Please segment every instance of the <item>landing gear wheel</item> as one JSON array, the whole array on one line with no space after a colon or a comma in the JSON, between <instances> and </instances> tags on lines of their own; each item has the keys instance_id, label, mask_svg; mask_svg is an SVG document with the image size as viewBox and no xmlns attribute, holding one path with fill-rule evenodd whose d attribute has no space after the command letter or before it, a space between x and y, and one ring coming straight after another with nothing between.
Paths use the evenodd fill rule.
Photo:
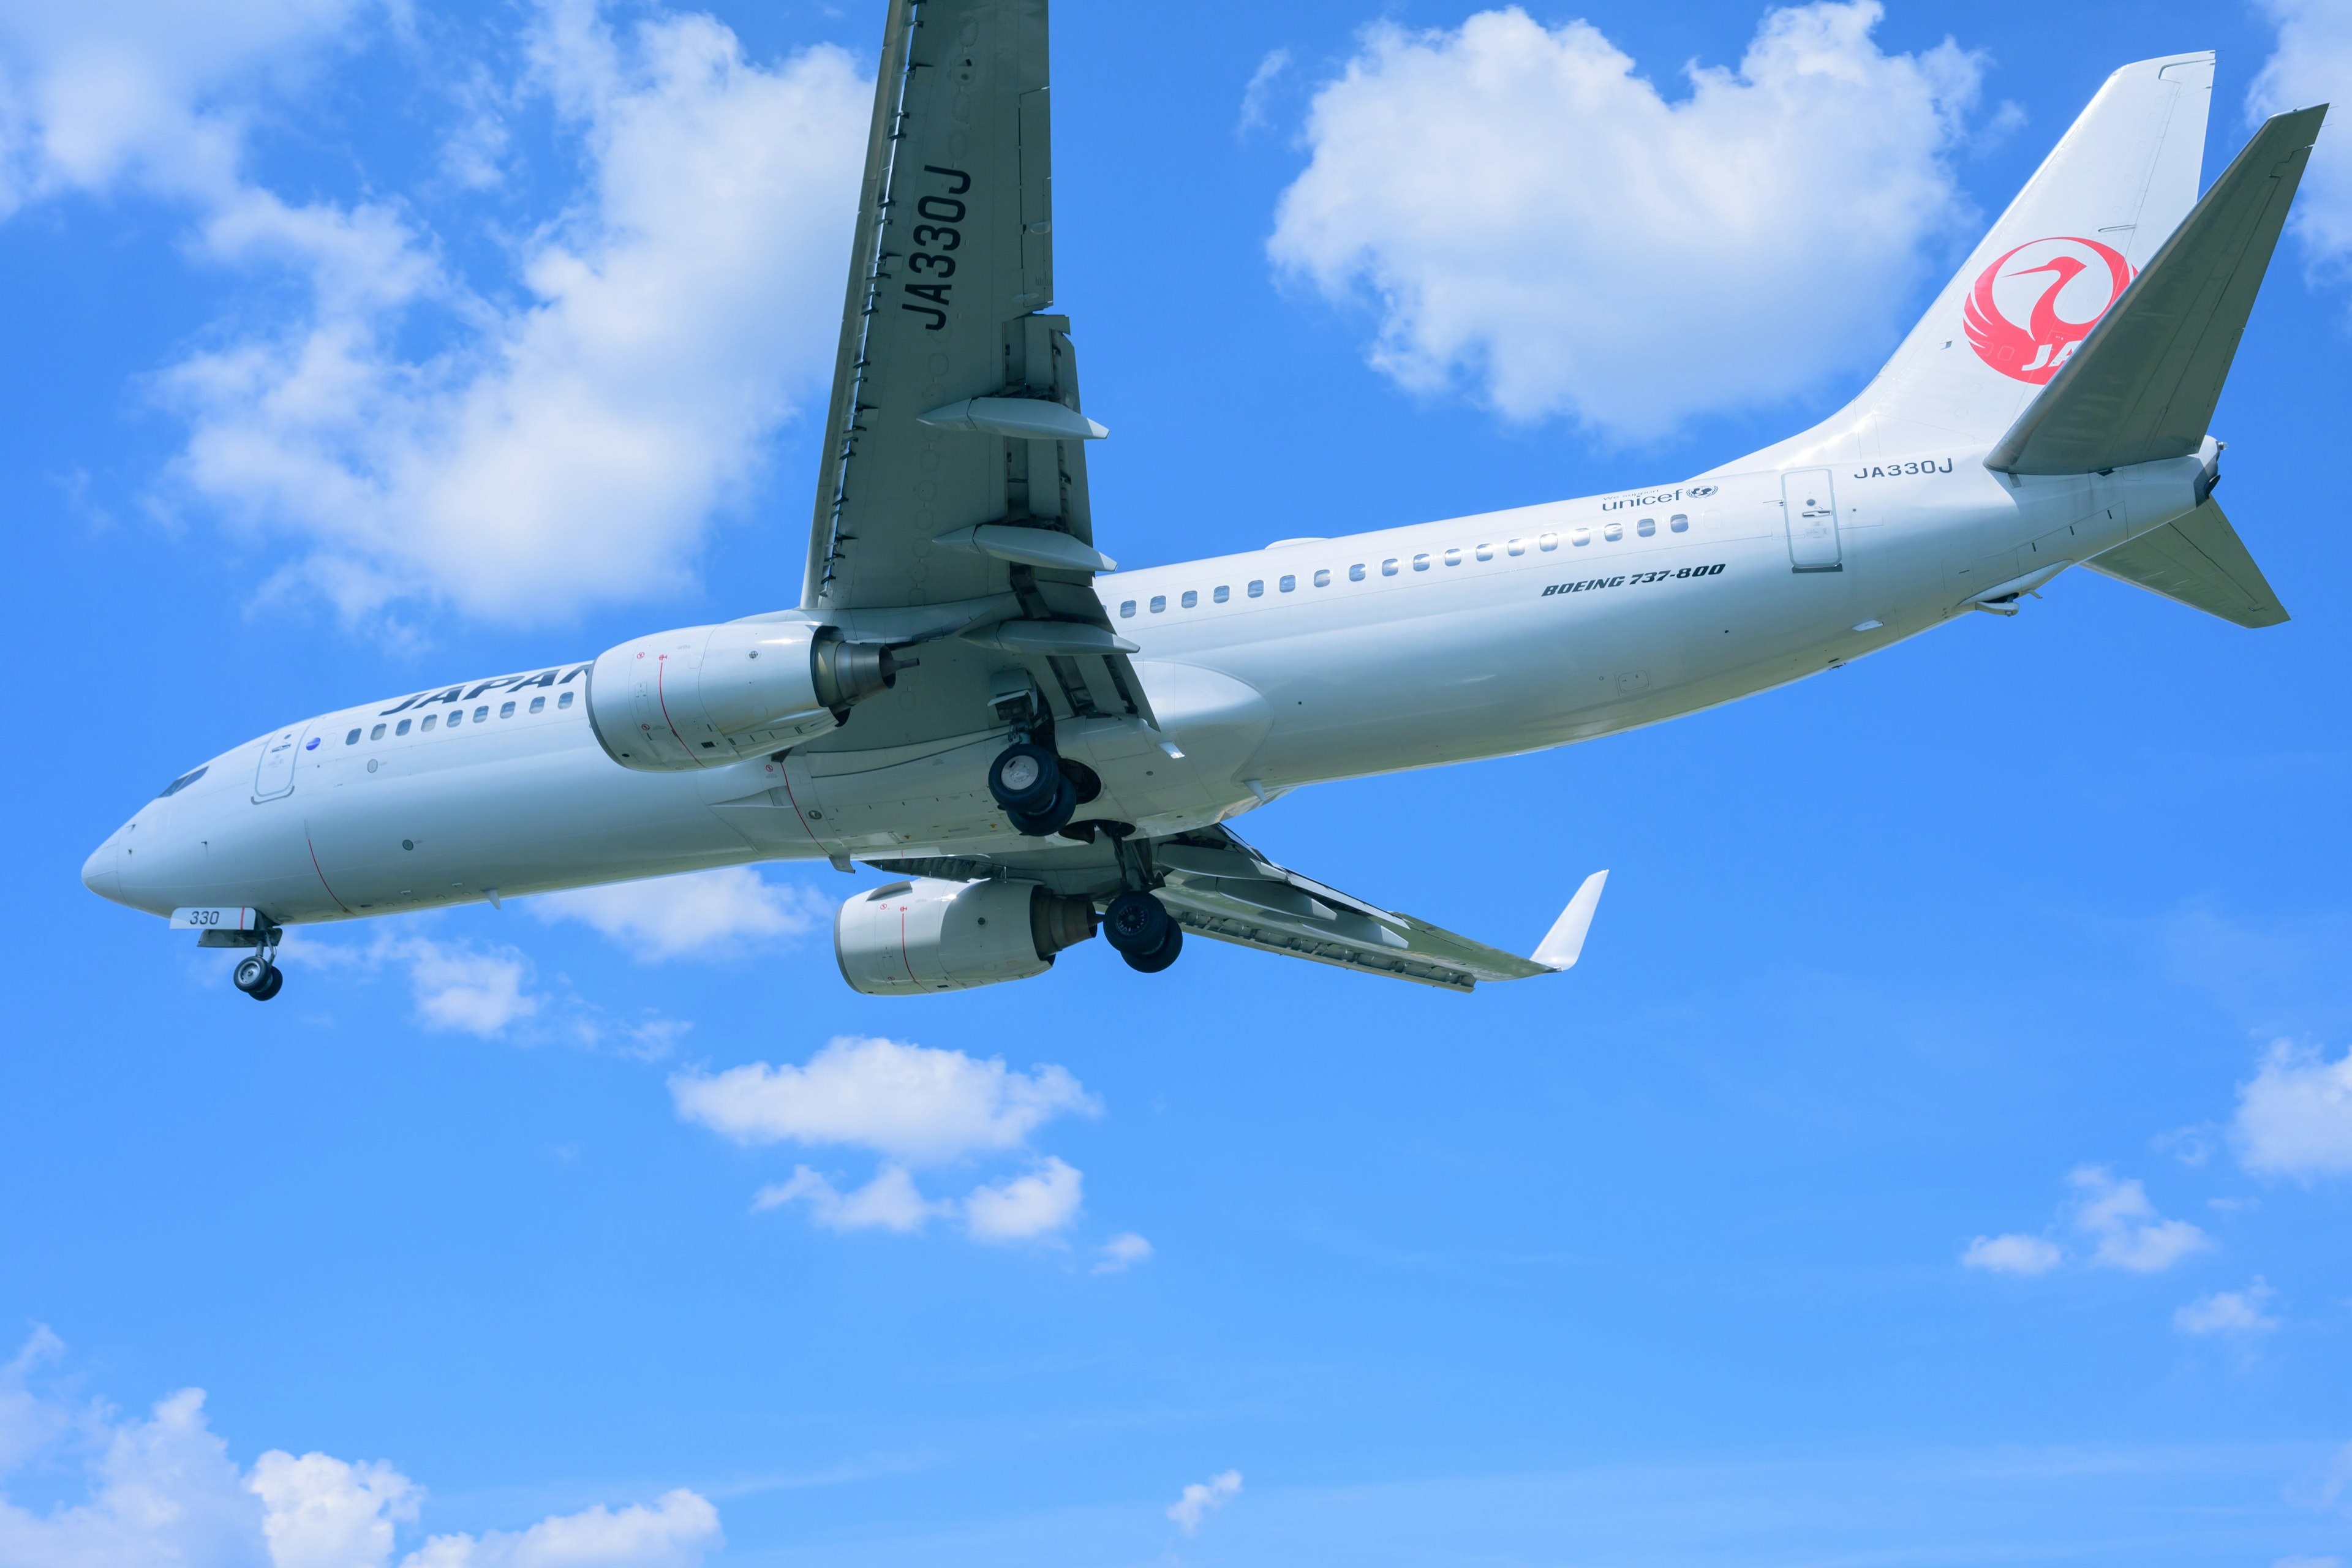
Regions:
<instances>
[{"instance_id":1,"label":"landing gear wheel","mask_svg":"<svg viewBox=\"0 0 2352 1568\"><path fill-rule=\"evenodd\" d=\"M1130 890L1117 895L1106 907L1100 931L1106 941L1134 963L1138 957L1150 958L1179 928L1159 900L1148 892Z\"/></svg>"},{"instance_id":2,"label":"landing gear wheel","mask_svg":"<svg viewBox=\"0 0 2352 1568\"><path fill-rule=\"evenodd\" d=\"M1008 813L1044 815L1055 807L1065 779L1054 752L1028 742L1017 742L1000 753L990 768L988 782L992 798Z\"/></svg>"},{"instance_id":3,"label":"landing gear wheel","mask_svg":"<svg viewBox=\"0 0 2352 1568\"><path fill-rule=\"evenodd\" d=\"M236 966L233 975L233 984L256 1000L265 1001L274 997L282 986L283 973L268 960L257 954L245 958Z\"/></svg>"},{"instance_id":4,"label":"landing gear wheel","mask_svg":"<svg viewBox=\"0 0 2352 1568\"><path fill-rule=\"evenodd\" d=\"M1034 814L1021 811L1008 812L1009 818L1019 832L1024 836L1037 837L1051 836L1068 824L1077 806L1076 786L1068 777L1060 780L1055 800L1045 811Z\"/></svg>"},{"instance_id":5,"label":"landing gear wheel","mask_svg":"<svg viewBox=\"0 0 2352 1568\"><path fill-rule=\"evenodd\" d=\"M1123 952L1122 956L1130 968L1141 973L1153 973L1162 972L1173 963L1181 952L1183 938L1183 929L1171 920L1165 937L1160 946L1148 953Z\"/></svg>"}]
</instances>

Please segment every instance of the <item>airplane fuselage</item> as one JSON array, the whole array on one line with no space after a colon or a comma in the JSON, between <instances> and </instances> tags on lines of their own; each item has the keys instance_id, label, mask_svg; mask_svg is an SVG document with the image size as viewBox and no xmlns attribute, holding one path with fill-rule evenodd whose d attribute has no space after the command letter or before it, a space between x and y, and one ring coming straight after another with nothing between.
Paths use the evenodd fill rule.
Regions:
<instances>
[{"instance_id":1,"label":"airplane fuselage","mask_svg":"<svg viewBox=\"0 0 2352 1568\"><path fill-rule=\"evenodd\" d=\"M1065 719L1055 745L1100 776L1103 794L1081 814L1165 835L1233 817L1299 785L1556 747L1688 713L1834 667L1949 620L2009 584L2027 585L2193 510L2203 464L2192 457L2085 477L2017 479L1985 469L1981 447L1800 469L1714 474L1661 489L1612 494L1107 575L1096 585L1116 633L1131 642L1159 728L1123 716ZM780 754L677 773L633 772L609 756L588 720L589 665L578 663L372 702L286 727L214 758L190 784L147 805L90 857L85 879L111 899L160 914L188 906L249 906L278 924L333 921L761 860L987 855L1023 844L984 784L1007 730L983 710L965 734L889 745L888 692L867 702L845 727Z\"/></svg>"}]
</instances>

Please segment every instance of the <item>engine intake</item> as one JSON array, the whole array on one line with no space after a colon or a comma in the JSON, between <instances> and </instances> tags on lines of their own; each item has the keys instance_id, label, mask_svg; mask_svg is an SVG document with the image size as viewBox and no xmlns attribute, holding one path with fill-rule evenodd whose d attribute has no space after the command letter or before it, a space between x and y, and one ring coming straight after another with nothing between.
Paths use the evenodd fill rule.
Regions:
<instances>
[{"instance_id":1,"label":"engine intake","mask_svg":"<svg viewBox=\"0 0 2352 1568\"><path fill-rule=\"evenodd\" d=\"M658 634L625 642L600 656L591 670L587 703L593 731L613 760L635 770L668 772L722 765L792 745L838 726L853 705L893 686L899 665L885 645L846 642L836 629L801 623L730 623Z\"/></svg>"},{"instance_id":2,"label":"engine intake","mask_svg":"<svg viewBox=\"0 0 2352 1568\"><path fill-rule=\"evenodd\" d=\"M1036 884L992 880L974 882L919 879L870 890L845 902L835 917L835 950L841 972L852 989L867 995L902 995L971 988L1040 974L1052 966L1055 953L1094 935L1094 910L1087 898L1055 896Z\"/></svg>"}]
</instances>

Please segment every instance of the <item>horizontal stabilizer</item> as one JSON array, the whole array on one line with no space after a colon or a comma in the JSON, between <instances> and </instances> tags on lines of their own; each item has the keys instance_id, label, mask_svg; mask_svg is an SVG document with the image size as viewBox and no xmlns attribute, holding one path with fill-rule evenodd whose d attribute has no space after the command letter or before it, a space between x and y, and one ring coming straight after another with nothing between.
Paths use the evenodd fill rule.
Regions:
<instances>
[{"instance_id":1,"label":"horizontal stabilizer","mask_svg":"<svg viewBox=\"0 0 2352 1568\"><path fill-rule=\"evenodd\" d=\"M2018 474L2059 475L2095 472L2193 454L2200 448L2325 113L2325 105L2272 117L2261 129L1984 460L1987 468Z\"/></svg>"},{"instance_id":2,"label":"horizontal stabilizer","mask_svg":"<svg viewBox=\"0 0 2352 1568\"><path fill-rule=\"evenodd\" d=\"M2290 617L2219 505L2210 499L2184 519L2141 535L2085 563L2091 569L2243 626L2263 627L2285 623Z\"/></svg>"}]
</instances>

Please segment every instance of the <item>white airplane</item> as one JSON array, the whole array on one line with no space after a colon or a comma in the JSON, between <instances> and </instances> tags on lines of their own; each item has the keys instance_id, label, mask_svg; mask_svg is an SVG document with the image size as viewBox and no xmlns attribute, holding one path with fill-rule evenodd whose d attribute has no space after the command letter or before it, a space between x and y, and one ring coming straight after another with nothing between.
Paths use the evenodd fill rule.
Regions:
<instances>
[{"instance_id":1,"label":"white airplane","mask_svg":"<svg viewBox=\"0 0 2352 1568\"><path fill-rule=\"evenodd\" d=\"M1593 873L1530 958L1480 944L1295 874L1251 848L1226 824L1303 784L1560 746L1691 712L1831 668L1977 611L2014 616L2023 597L2078 563L2251 627L2287 616L2211 495L2221 447L2207 426L2326 108L2271 119L2200 199L2213 56L2144 60L2116 72L1874 381L1848 406L1803 434L1705 473L1645 489L1125 573L1096 549L1085 450L1108 432L1083 412L1067 317L1055 315L1045 0L894 0L888 14L803 588L798 606L635 639L591 659L436 686L290 724L185 772L88 858L90 889L247 954L235 978L255 998L275 995L281 929L770 859L860 861L902 879L849 899L835 923L841 972L868 995L955 990L1034 975L1097 929L1136 970L1165 970L1190 934L1452 989L1564 971L1576 962L1606 874Z\"/></svg>"}]
</instances>

